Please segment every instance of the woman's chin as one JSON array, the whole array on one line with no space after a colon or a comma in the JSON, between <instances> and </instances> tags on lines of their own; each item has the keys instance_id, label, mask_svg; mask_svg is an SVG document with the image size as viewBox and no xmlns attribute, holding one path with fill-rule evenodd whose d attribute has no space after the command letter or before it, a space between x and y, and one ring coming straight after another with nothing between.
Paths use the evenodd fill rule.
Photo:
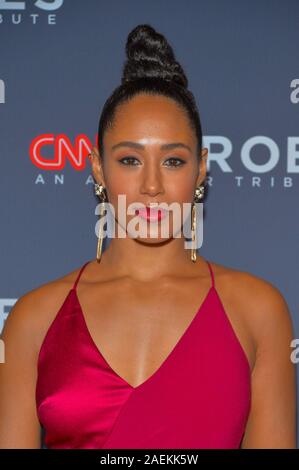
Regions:
<instances>
[{"instance_id":1,"label":"woman's chin","mask_svg":"<svg viewBox=\"0 0 299 470\"><path fill-rule=\"evenodd\" d=\"M161 237L153 238L147 237L149 238L139 237L140 236L136 237L137 236L133 237L136 242L146 245L155 245L157 246L165 244L169 242L173 238L171 237Z\"/></svg>"}]
</instances>

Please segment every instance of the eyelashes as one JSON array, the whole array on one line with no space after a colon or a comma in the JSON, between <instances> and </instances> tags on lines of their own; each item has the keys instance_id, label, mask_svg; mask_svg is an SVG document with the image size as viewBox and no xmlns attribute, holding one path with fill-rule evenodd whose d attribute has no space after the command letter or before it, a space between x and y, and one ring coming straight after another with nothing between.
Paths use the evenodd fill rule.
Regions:
<instances>
[{"instance_id":1,"label":"eyelashes","mask_svg":"<svg viewBox=\"0 0 299 470\"><path fill-rule=\"evenodd\" d=\"M183 160L179 158L175 157L172 157L168 159L167 158L166 162L172 161L177 163L175 165L171 164L169 165L165 165L174 168L183 166L186 162ZM125 163L126 161L130 161L131 162L135 160L137 162L138 162L138 159L135 157L125 157L119 160L119 162L125 166L138 166L138 163Z\"/></svg>"},{"instance_id":2,"label":"eyelashes","mask_svg":"<svg viewBox=\"0 0 299 470\"><path fill-rule=\"evenodd\" d=\"M128 164L124 162L127 161L131 161L136 160L136 161L138 160L134 157L125 157L121 159L120 158L119 162L124 165L127 166L138 166L134 164L135 165Z\"/></svg>"}]
</instances>

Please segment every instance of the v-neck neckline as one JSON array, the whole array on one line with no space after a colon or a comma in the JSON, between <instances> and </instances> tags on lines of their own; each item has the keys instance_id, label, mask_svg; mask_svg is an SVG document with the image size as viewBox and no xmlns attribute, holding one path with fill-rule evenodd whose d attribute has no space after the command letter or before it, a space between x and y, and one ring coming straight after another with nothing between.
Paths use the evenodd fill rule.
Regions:
<instances>
[{"instance_id":1,"label":"v-neck neckline","mask_svg":"<svg viewBox=\"0 0 299 470\"><path fill-rule=\"evenodd\" d=\"M107 360L102 353L100 349L95 342L92 336L88 327L78 295L76 289L72 289L74 292L77 304L79 309L80 315L85 332L93 349L100 358L102 360L103 360L109 370L112 374L123 382L132 390L137 390L144 386L156 377L165 368L168 363L173 357L179 347L183 344L195 323L200 316L200 314L210 295L213 289L213 286L211 286L208 291L203 301L190 322L172 349L165 358L157 369L147 378L142 382L135 386L131 384L123 377L118 373L115 370Z\"/></svg>"},{"instance_id":2,"label":"v-neck neckline","mask_svg":"<svg viewBox=\"0 0 299 470\"><path fill-rule=\"evenodd\" d=\"M105 364L111 374L121 381L129 388L133 391L136 391L145 386L164 370L177 351L183 344L186 340L187 337L191 332L196 322L200 317L200 315L211 294L215 290L213 273L208 261L206 260L210 272L212 283L201 304L182 334L160 365L151 375L139 384L135 386L131 384L123 377L118 373L115 370L104 356L94 340L88 327L82 306L77 293L77 286L78 278L72 289L71 289L74 293L84 331L92 348L99 357ZM82 268L80 274L83 270Z\"/></svg>"}]
</instances>

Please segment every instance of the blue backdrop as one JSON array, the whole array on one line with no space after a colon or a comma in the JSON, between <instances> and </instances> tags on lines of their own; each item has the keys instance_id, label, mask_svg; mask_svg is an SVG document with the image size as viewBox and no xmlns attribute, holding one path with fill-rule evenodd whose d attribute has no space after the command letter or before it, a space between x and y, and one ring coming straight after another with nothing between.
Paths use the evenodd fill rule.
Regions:
<instances>
[{"instance_id":1,"label":"blue backdrop","mask_svg":"<svg viewBox=\"0 0 299 470\"><path fill-rule=\"evenodd\" d=\"M208 196L205 200L204 239L200 254L212 261L252 273L269 281L279 288L288 303L294 324L295 338L299 338L298 305L298 256L299 222L298 214L299 148L298 120L299 114L298 26L299 2L295 0L279 1L254 0L164 1L82 1L76 0L20 1L16 2L0 0L0 113L1 197L0 331L12 306L21 295L38 286L77 268L87 260L95 257L97 240L94 228L98 217L94 212L98 202L93 193L93 181L86 156L95 139L101 109L107 97L120 82L121 71L125 57L125 41L132 28L141 23L149 23L169 40L189 79L189 85L197 100L204 132L204 145L210 149L209 163Z\"/></svg>"}]
</instances>

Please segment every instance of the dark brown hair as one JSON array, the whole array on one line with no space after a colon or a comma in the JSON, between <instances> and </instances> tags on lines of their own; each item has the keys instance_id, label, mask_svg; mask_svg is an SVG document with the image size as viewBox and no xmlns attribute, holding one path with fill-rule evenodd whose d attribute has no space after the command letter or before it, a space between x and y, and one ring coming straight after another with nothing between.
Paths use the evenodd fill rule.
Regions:
<instances>
[{"instance_id":1,"label":"dark brown hair","mask_svg":"<svg viewBox=\"0 0 299 470\"><path fill-rule=\"evenodd\" d=\"M141 24L134 28L128 35L126 46L126 51L127 59L124 65L121 83L113 92L111 96L106 100L100 117L98 131L98 141L99 151L102 158L104 157L104 150L103 139L106 128L113 126L113 122L117 108L119 105L132 99L135 95L143 93L155 95L163 95L172 99L179 105L189 118L190 123L197 137L197 156L199 160L201 156L202 142L202 130L199 113L197 107L194 96L188 88L188 80L181 66L175 59L173 51L171 47L163 35L155 31L154 28L147 24Z\"/></svg>"}]
</instances>

